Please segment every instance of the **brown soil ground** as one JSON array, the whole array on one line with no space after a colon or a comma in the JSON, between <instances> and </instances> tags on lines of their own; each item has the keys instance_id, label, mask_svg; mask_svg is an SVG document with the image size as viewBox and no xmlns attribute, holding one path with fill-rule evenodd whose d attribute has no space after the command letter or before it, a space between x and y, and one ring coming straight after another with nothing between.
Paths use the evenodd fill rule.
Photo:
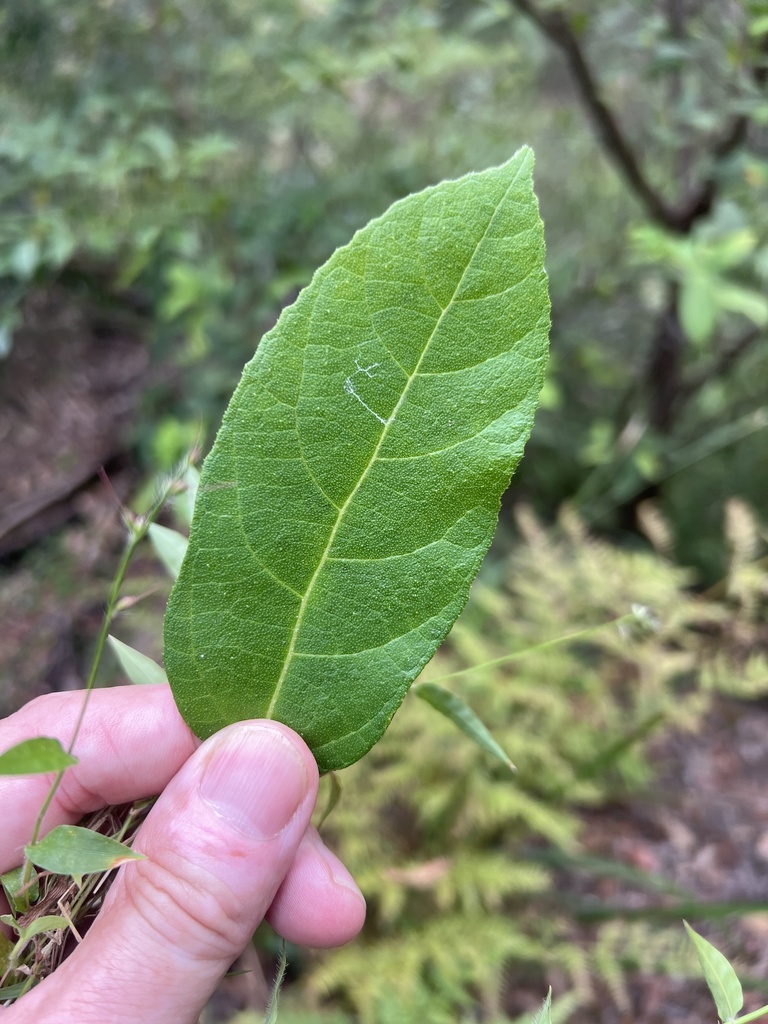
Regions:
<instances>
[{"instance_id":1,"label":"brown soil ground","mask_svg":"<svg viewBox=\"0 0 768 1024\"><path fill-rule=\"evenodd\" d=\"M149 373L146 345L130 335L104 335L54 294L44 294L30 304L10 355L0 362L0 621L0 715L41 692L82 686L83 654L100 623L104 586L103 573L109 573L123 536L118 503L136 486L137 476L126 455L126 439Z\"/></svg>"},{"instance_id":2,"label":"brown soil ground","mask_svg":"<svg viewBox=\"0 0 768 1024\"><path fill-rule=\"evenodd\" d=\"M667 737L656 750L659 775L652 793L623 807L585 815L585 838L589 852L673 882L687 896L652 896L620 880L604 880L593 895L613 906L622 906L639 915L653 906L670 910L663 918L673 925L684 916L734 963L745 988L744 1014L768 1002L768 794L764 783L768 775L768 706L722 699L716 702L700 732ZM634 975L629 984L630 1005L623 1010L607 1005L598 1018L601 1024L696 1024L716 1020L713 1004L704 984L674 977ZM705 909L708 904L740 904L740 914L720 916ZM587 1024L595 1015L575 1017L574 1024Z\"/></svg>"}]
</instances>

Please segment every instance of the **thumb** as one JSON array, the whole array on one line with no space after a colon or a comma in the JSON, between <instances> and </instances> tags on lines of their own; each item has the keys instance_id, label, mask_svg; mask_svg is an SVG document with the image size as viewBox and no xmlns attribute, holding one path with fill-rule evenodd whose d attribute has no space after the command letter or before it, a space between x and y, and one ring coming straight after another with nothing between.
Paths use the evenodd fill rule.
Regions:
<instances>
[{"instance_id":1,"label":"thumb","mask_svg":"<svg viewBox=\"0 0 768 1024\"><path fill-rule=\"evenodd\" d=\"M53 975L21 1000L18 1010L40 1024L69 1020L179 1024L193 1023L224 973L249 941L275 896L308 826L317 791L317 768L310 752L299 736L278 723L253 721L228 727L201 745L161 795L133 845L148 858L123 866L108 894L101 913L78 949Z\"/></svg>"}]
</instances>

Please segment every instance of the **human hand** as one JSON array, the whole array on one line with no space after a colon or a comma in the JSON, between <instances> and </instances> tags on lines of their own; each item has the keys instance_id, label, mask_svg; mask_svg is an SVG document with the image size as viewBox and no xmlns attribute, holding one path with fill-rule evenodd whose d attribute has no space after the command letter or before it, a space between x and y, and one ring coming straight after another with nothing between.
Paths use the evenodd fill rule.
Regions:
<instances>
[{"instance_id":1,"label":"human hand","mask_svg":"<svg viewBox=\"0 0 768 1024\"><path fill-rule=\"evenodd\" d=\"M49 977L0 1015L1 1024L106 1024L183 1024L194 1022L220 980L264 917L289 941L308 946L337 946L358 933L365 915L365 902L350 875L309 824L318 786L317 766L306 744L289 728L274 722L248 722L230 726L201 744L183 722L166 685L94 690L75 751L80 763L68 769L46 814L41 835L60 824L77 822L87 812L159 794L132 846L148 858L125 865L118 872L95 922L73 954ZM0 777L0 874L18 865L50 785L51 776ZM34 736L52 736L68 744L85 696L80 691L39 697L0 724L0 752Z\"/></svg>"}]
</instances>

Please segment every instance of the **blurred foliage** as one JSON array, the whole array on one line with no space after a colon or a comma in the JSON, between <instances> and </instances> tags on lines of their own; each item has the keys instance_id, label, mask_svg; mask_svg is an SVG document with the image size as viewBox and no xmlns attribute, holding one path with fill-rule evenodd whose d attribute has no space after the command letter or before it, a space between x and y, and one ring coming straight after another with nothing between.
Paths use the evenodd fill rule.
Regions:
<instances>
[{"instance_id":1,"label":"blurred foliage","mask_svg":"<svg viewBox=\"0 0 768 1024\"><path fill-rule=\"evenodd\" d=\"M134 315L134 328L152 342L155 359L176 365L181 379L148 395L136 435L139 454L149 466L168 466L202 423L209 436L242 366L264 329L333 248L393 199L437 179L504 160L523 141L535 146L554 302L553 365L536 431L516 487L547 516L566 498L600 529L635 530L638 501L659 496L683 560L716 579L726 562L718 524L726 498L738 493L760 511L768 507L768 474L753 471L765 447L768 307L768 161L766 157L768 8L764 0L735 1L724 16L719 0L654 0L635 5L624 0L418 0L225 0L213 5L196 0L29 0L0 10L0 352L8 352L30 294L55 283L77 304Z\"/></svg>"},{"instance_id":2,"label":"blurred foliage","mask_svg":"<svg viewBox=\"0 0 768 1024\"><path fill-rule=\"evenodd\" d=\"M579 811L620 801L653 785L652 752L664 733L697 728L715 690L747 699L767 692L768 674L764 628L767 594L765 564L754 560L765 548L753 516L743 504L729 508L730 572L715 594L691 597L688 572L651 550L622 551L590 536L573 513L562 514L557 530L545 530L528 510L519 513L524 541L509 558L492 566L474 588L464 615L424 675L460 693L492 728L519 768L514 776L411 694L382 740L362 761L341 773L342 798L322 830L359 881L370 907L362 937L344 949L309 955L294 949L289 957L303 984L288 988L280 1014L285 1024L360 1022L368 1024L507 1020L518 986L543 992L554 979L563 1022L577 1007L597 1013L607 999L624 1014L632 1011L627 981L635 971L696 976L696 965L679 922L663 928L643 920L608 919L588 931L579 922L577 894L562 891L543 851L559 851L559 864L578 865L581 852ZM620 618L637 601L646 609L630 624L610 625L586 638L537 649L570 630ZM666 548L669 533L654 509L644 510L655 542ZM626 878L653 893L663 881L623 865ZM483 661L507 658L484 668Z\"/></svg>"},{"instance_id":3,"label":"blurred foliage","mask_svg":"<svg viewBox=\"0 0 768 1024\"><path fill-rule=\"evenodd\" d=\"M487 569L448 645L424 678L436 678L647 606L659 620L659 631L615 630L446 681L489 723L520 769L512 778L419 701L409 698L384 740L344 777L344 795L326 828L366 891L371 911L362 941L337 952L292 958L314 1006L297 1008L289 987L281 1018L287 1023L420 1020L504 1019L505 994L525 979L564 978L552 1017L563 1022L575 1006L593 1006L596 984L606 985L617 1007L625 1005L627 969L687 970L683 940L642 923L596 925L589 948L538 853L545 847L579 855L578 810L634 792L650 783L648 748L664 727L695 728L711 691L758 694L766 685L764 526L768 514L766 288L768 281L768 1L654 0L222 0L26 0L0 7L0 358L9 355L34 296L53 288L89 316L141 335L158 365L174 367L172 382L153 384L135 428L134 450L145 467L168 468L196 439L209 435L261 333L335 247L396 198L442 178L504 161L523 141L535 147L553 302L553 358L535 431L514 486L536 512L519 516L520 545ZM23 565L68 599L44 546ZM536 518L552 519L565 499L575 509L552 534ZM154 610L137 646L153 650ZM726 579L695 599L690 584ZM657 556L639 546L638 529L652 538ZM596 539L596 530L621 538L623 549ZM83 568L83 543L71 556Z\"/></svg>"}]
</instances>

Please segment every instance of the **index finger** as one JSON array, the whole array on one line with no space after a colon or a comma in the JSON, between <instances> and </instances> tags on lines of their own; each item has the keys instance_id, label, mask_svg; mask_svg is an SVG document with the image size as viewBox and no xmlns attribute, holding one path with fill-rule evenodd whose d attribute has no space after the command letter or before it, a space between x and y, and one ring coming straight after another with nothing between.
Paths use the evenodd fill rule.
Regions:
<instances>
[{"instance_id":1,"label":"index finger","mask_svg":"<svg viewBox=\"0 0 768 1024\"><path fill-rule=\"evenodd\" d=\"M167 684L92 690L87 710L73 753L80 763L67 769L43 821L41 836L58 824L76 823L83 815L105 806L125 803L159 794L200 744L181 718ZM23 846L30 841L40 809L48 793L54 774L0 778L0 804L3 827L0 833L0 874L20 864L23 858ZM45 735L59 740L65 748L69 745L86 696L84 690L40 696L0 723L0 753L26 739Z\"/></svg>"}]
</instances>

